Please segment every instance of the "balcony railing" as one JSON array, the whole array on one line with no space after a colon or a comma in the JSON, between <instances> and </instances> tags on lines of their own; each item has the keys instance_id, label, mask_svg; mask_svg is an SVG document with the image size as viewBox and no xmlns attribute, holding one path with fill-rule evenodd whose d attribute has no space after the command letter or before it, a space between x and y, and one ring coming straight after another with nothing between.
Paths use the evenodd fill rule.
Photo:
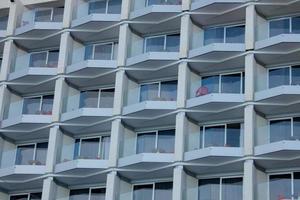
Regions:
<instances>
[{"instance_id":1,"label":"balcony railing","mask_svg":"<svg viewBox=\"0 0 300 200\"><path fill-rule=\"evenodd\" d=\"M269 87L267 88L273 88L278 86L289 85L300 85L300 66L290 66L288 67L282 67L272 68L268 70L269 77L268 78L269 82L268 83Z\"/></svg>"},{"instance_id":2,"label":"balcony railing","mask_svg":"<svg viewBox=\"0 0 300 200\"><path fill-rule=\"evenodd\" d=\"M234 26L230 26L213 28L209 28L204 30L204 45L208 45L214 43L244 43L245 41L245 25L236 25Z\"/></svg>"},{"instance_id":3,"label":"balcony railing","mask_svg":"<svg viewBox=\"0 0 300 200\"><path fill-rule=\"evenodd\" d=\"M195 92L195 97L202 96L213 93L232 93L239 94L244 93L244 73L242 72L238 72L240 73L226 74L216 75L210 76L206 76L202 77L201 81L201 85Z\"/></svg>"},{"instance_id":4,"label":"balcony railing","mask_svg":"<svg viewBox=\"0 0 300 200\"><path fill-rule=\"evenodd\" d=\"M141 185L141 184L133 186L133 200L149 199L150 200L154 199L157 200L172 200L172 193L173 183L171 182L162 182L160 183L155 183L145 184Z\"/></svg>"},{"instance_id":5,"label":"balcony railing","mask_svg":"<svg viewBox=\"0 0 300 200\"><path fill-rule=\"evenodd\" d=\"M177 52L179 51L180 35L178 34L170 34L172 35L167 35L153 36L145 38L144 43L144 52Z\"/></svg>"},{"instance_id":6,"label":"balcony railing","mask_svg":"<svg viewBox=\"0 0 300 200\"><path fill-rule=\"evenodd\" d=\"M160 131L148 132L138 133L137 136L136 152L137 154L142 153L174 153L175 137L175 130L163 130L165 131Z\"/></svg>"},{"instance_id":7,"label":"balcony railing","mask_svg":"<svg viewBox=\"0 0 300 200\"><path fill-rule=\"evenodd\" d=\"M144 84L140 85L140 98L139 96L140 102L141 102L149 100L154 101L176 101L177 97L177 81L163 81L161 82L152 83Z\"/></svg>"},{"instance_id":8,"label":"balcony railing","mask_svg":"<svg viewBox=\"0 0 300 200\"><path fill-rule=\"evenodd\" d=\"M294 17L287 17L278 19L270 20L269 23L269 37L278 36L276 35L285 34L299 34L300 32L300 17L298 16Z\"/></svg>"},{"instance_id":9,"label":"balcony railing","mask_svg":"<svg viewBox=\"0 0 300 200\"><path fill-rule=\"evenodd\" d=\"M10 200L41 200L42 198L42 193L29 193L31 194L26 194L14 195L10 195Z\"/></svg>"},{"instance_id":10,"label":"balcony railing","mask_svg":"<svg viewBox=\"0 0 300 200\"><path fill-rule=\"evenodd\" d=\"M95 159L108 160L110 144L110 136L99 136L101 137L85 138L75 139L74 155L74 159Z\"/></svg>"},{"instance_id":11,"label":"balcony railing","mask_svg":"<svg viewBox=\"0 0 300 200\"><path fill-rule=\"evenodd\" d=\"M146 0L146 6L157 5L180 5L182 2L182 0Z\"/></svg>"},{"instance_id":12,"label":"balcony railing","mask_svg":"<svg viewBox=\"0 0 300 200\"><path fill-rule=\"evenodd\" d=\"M88 188L84 189L74 189L70 190L69 200L89 200L87 199L94 200L95 199L100 200L104 200L105 198L106 188Z\"/></svg>"},{"instance_id":13,"label":"balcony railing","mask_svg":"<svg viewBox=\"0 0 300 200\"><path fill-rule=\"evenodd\" d=\"M46 160L48 144L47 142L43 143L39 143L23 145L19 145L17 146L17 150L15 164L18 165L44 165L46 164Z\"/></svg>"}]
</instances>

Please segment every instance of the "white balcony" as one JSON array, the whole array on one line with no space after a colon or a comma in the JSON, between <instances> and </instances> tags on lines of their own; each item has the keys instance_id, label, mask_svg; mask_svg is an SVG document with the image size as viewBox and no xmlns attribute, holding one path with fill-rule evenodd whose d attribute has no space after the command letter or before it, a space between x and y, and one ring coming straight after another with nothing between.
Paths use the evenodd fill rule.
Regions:
<instances>
[{"instance_id":1,"label":"white balcony","mask_svg":"<svg viewBox=\"0 0 300 200\"><path fill-rule=\"evenodd\" d=\"M41 38L46 37L56 32L61 29L62 29L62 23L64 8L58 8L60 7L56 8L38 8L30 10L26 10L22 13L20 15L18 19L17 27L15 31L15 35L16 35L24 37L36 37Z\"/></svg>"}]
</instances>

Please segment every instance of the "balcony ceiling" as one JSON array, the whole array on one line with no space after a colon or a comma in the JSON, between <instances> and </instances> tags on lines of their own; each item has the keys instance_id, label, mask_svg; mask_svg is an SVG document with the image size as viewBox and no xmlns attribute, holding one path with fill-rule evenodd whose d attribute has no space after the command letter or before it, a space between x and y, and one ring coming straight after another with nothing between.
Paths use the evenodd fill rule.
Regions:
<instances>
[{"instance_id":1,"label":"balcony ceiling","mask_svg":"<svg viewBox=\"0 0 300 200\"><path fill-rule=\"evenodd\" d=\"M26 50L43 49L48 48L52 48L59 47L60 45L61 34L56 34L56 35L49 37L47 37L39 39L23 39L25 38L20 39L16 38L14 41L21 47Z\"/></svg>"},{"instance_id":2,"label":"balcony ceiling","mask_svg":"<svg viewBox=\"0 0 300 200\"><path fill-rule=\"evenodd\" d=\"M21 183L20 181L19 183L15 182L6 182L0 179L0 189L6 190L10 192L22 191L27 190L34 190L38 188L42 191L43 179L38 179L33 181L23 182Z\"/></svg>"},{"instance_id":3,"label":"balcony ceiling","mask_svg":"<svg viewBox=\"0 0 300 200\"><path fill-rule=\"evenodd\" d=\"M181 12L181 5L150 5L152 6L147 6L147 7L136 10L130 13L130 18L137 21L160 21L165 20L169 18L174 17Z\"/></svg>"},{"instance_id":4,"label":"balcony ceiling","mask_svg":"<svg viewBox=\"0 0 300 200\"><path fill-rule=\"evenodd\" d=\"M45 128L40 130L34 131L24 131L24 130L9 132L4 132L6 131L1 132L1 136L2 135L16 142L18 142L34 140L38 139L39 140L46 140L49 138L49 134L50 128Z\"/></svg>"},{"instance_id":5,"label":"balcony ceiling","mask_svg":"<svg viewBox=\"0 0 300 200\"><path fill-rule=\"evenodd\" d=\"M279 104L267 104L255 105L256 110L262 113L267 116L286 115L292 113L300 113L300 105L299 100L292 104L287 104L283 103ZM297 99L299 99L298 97Z\"/></svg>"},{"instance_id":6,"label":"balcony ceiling","mask_svg":"<svg viewBox=\"0 0 300 200\"><path fill-rule=\"evenodd\" d=\"M272 17L287 15L290 15L291 13L295 13L299 12L300 8L300 3L299 1L291 0L283 0L285 1L279 0L259 0L257 3L256 8L257 12L263 16L267 18Z\"/></svg>"},{"instance_id":7,"label":"balcony ceiling","mask_svg":"<svg viewBox=\"0 0 300 200\"><path fill-rule=\"evenodd\" d=\"M193 2L191 6L191 10L194 12L209 13L222 13L237 9L242 6L246 1L247 0L229 0L231 1L225 0L209 0L203 1L200 0Z\"/></svg>"},{"instance_id":8,"label":"balcony ceiling","mask_svg":"<svg viewBox=\"0 0 300 200\"><path fill-rule=\"evenodd\" d=\"M30 83L25 85L24 83L18 83L14 84L12 83L8 83L9 88L10 88L14 91L15 91L20 94L30 94L46 92L53 92L55 88L55 80L51 80L40 84L34 83Z\"/></svg>"},{"instance_id":9,"label":"balcony ceiling","mask_svg":"<svg viewBox=\"0 0 300 200\"><path fill-rule=\"evenodd\" d=\"M128 179L132 182L139 181L141 181L149 179L151 180L156 179L161 179L173 177L173 167L168 167L153 171L149 171L145 172L145 170L139 171L125 170L121 170L119 171L120 175Z\"/></svg>"},{"instance_id":10,"label":"balcony ceiling","mask_svg":"<svg viewBox=\"0 0 300 200\"><path fill-rule=\"evenodd\" d=\"M107 172L101 171L99 169L99 171L90 176L78 176L77 174L73 174L69 176L61 176L59 175L55 178L62 183L67 185L71 187L71 186L73 187L83 185L90 185L94 184L101 185L105 185L107 176Z\"/></svg>"}]
</instances>

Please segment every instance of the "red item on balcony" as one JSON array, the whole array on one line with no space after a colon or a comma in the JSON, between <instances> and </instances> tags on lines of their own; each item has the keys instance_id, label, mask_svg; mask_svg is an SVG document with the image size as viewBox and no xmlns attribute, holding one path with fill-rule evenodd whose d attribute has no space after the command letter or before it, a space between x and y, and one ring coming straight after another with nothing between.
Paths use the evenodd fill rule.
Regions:
<instances>
[{"instance_id":1,"label":"red item on balcony","mask_svg":"<svg viewBox=\"0 0 300 200\"><path fill-rule=\"evenodd\" d=\"M196 92L196 97L203 96L203 95L207 95L209 92L208 93L208 88L204 86L202 86L198 88Z\"/></svg>"}]
</instances>

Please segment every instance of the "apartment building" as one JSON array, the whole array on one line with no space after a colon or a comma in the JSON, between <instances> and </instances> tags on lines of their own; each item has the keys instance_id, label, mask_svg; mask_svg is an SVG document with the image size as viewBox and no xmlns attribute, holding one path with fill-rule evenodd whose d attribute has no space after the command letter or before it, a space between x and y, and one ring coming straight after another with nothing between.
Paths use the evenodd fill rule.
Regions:
<instances>
[{"instance_id":1,"label":"apartment building","mask_svg":"<svg viewBox=\"0 0 300 200\"><path fill-rule=\"evenodd\" d=\"M300 0L294 0L11 0L1 0L0 7L0 200L300 200Z\"/></svg>"}]
</instances>

